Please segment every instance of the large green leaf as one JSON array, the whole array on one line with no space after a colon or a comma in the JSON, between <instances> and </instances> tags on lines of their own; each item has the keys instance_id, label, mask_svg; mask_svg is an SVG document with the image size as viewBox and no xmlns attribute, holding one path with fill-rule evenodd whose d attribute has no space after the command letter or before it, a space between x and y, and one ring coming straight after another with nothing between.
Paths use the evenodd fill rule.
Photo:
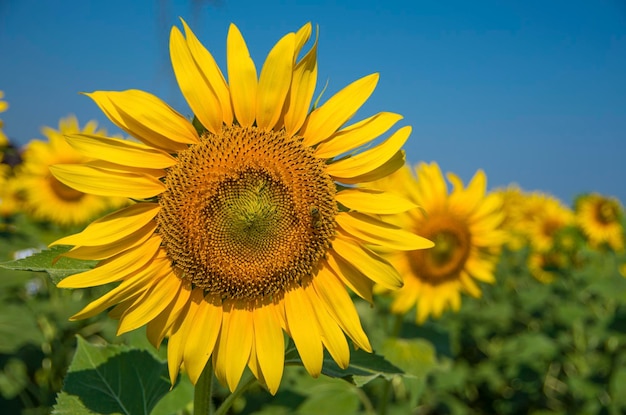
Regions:
<instances>
[{"instance_id":1,"label":"large green leaf","mask_svg":"<svg viewBox=\"0 0 626 415\"><path fill-rule=\"evenodd\" d=\"M70 250L68 246L55 246L50 249L39 252L25 258L6 262L0 263L0 268L28 271L47 272L55 284L65 277L92 269L99 261L81 260L58 256Z\"/></svg>"},{"instance_id":2,"label":"large green leaf","mask_svg":"<svg viewBox=\"0 0 626 415\"><path fill-rule=\"evenodd\" d=\"M35 344L38 348L44 340L43 334L38 325L37 319L28 308L23 304L12 304L0 303L0 353L10 354L15 352L22 346L26 344Z\"/></svg>"},{"instance_id":3,"label":"large green leaf","mask_svg":"<svg viewBox=\"0 0 626 415\"><path fill-rule=\"evenodd\" d=\"M78 342L76 353L66 376L63 391L57 396L57 403L53 409L53 414L111 414L116 413L132 415L149 415L159 400L170 390L166 364L158 360L147 351L134 349L123 345L114 345L100 346L91 344L77 336Z\"/></svg>"},{"instance_id":4,"label":"large green leaf","mask_svg":"<svg viewBox=\"0 0 626 415\"><path fill-rule=\"evenodd\" d=\"M368 353L360 349L352 352L351 353L349 366L345 369L340 368L330 356L325 351L323 364L322 373L332 378L342 378L360 387L378 377L383 377L390 380L393 376L404 374L402 370L392 364L383 357L374 353ZM303 365L296 348L290 348L287 352L285 358L285 364L298 365Z\"/></svg>"}]
</instances>

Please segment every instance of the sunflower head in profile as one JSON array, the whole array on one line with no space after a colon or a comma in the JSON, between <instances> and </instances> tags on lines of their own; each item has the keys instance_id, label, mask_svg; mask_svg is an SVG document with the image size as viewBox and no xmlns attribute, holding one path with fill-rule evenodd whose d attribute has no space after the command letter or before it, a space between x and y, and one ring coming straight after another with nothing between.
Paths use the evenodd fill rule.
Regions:
<instances>
[{"instance_id":1,"label":"sunflower head in profile","mask_svg":"<svg viewBox=\"0 0 626 415\"><path fill-rule=\"evenodd\" d=\"M528 269L531 275L538 281L544 284L550 284L561 275L567 268L569 262L566 254L557 250L552 249L545 251L533 251L529 254L528 261Z\"/></svg>"},{"instance_id":2,"label":"sunflower head in profile","mask_svg":"<svg viewBox=\"0 0 626 415\"><path fill-rule=\"evenodd\" d=\"M68 144L65 140L64 136L78 133L87 135L100 134L105 134L106 130L98 129L96 121L91 121L81 128L75 116L71 115L60 120L58 130L50 127L42 127L42 133L48 140L32 140L26 145L18 171L24 195L24 209L37 219L51 222L63 226L72 226L83 225L107 209L115 208L127 203L127 199L118 197L110 197L90 194L77 190L66 185L51 174L49 169L51 165L59 164L92 162L94 158L85 156Z\"/></svg>"},{"instance_id":3,"label":"sunflower head in profile","mask_svg":"<svg viewBox=\"0 0 626 415\"><path fill-rule=\"evenodd\" d=\"M434 242L434 247L430 249L387 253L386 257L405 278L404 287L393 293L392 311L402 315L416 305L416 321L421 324L431 315L437 319L448 307L458 312L461 304L461 291L476 297L481 296L481 291L475 280L490 283L495 282L494 271L497 255L506 237L499 228L503 219L501 199L497 194L486 194L486 175L479 169L466 188L456 175L449 173L447 177L454 187L450 193L443 175L438 165L434 162L430 164L421 163L416 166L416 178L407 166L393 175L376 183L384 190L401 192L419 207L393 217L393 222Z\"/></svg>"},{"instance_id":4,"label":"sunflower head in profile","mask_svg":"<svg viewBox=\"0 0 626 415\"><path fill-rule=\"evenodd\" d=\"M92 134L73 134L66 137L71 147L94 162L54 166L51 171L60 182L80 192L104 196L133 198L137 203L95 221L82 232L54 242L74 246L66 256L101 261L95 269L64 279L58 286L76 288L119 282L117 286L71 318L88 318L114 306L109 315L119 319L119 334L147 325L147 338L157 347L168 336L168 367L174 383L182 364L195 384L209 359L219 380L234 391L246 366L275 394L284 369L284 332L292 338L308 373L317 377L321 372L324 347L341 368L349 364L348 336L357 348L372 350L346 287L370 302L374 282L392 289L402 287L400 274L371 248L378 246L414 251L430 245L429 241L376 218L376 214L402 212L414 206L406 199L358 185L385 177L405 163L402 148L411 131L408 125L390 133L381 143L360 152L361 147L389 131L402 116L385 111L345 126L374 90L379 76L373 73L352 83L311 111L317 76L316 41L307 52L301 53L311 34L310 23L280 39L270 51L258 75L241 32L232 24L227 35L227 80L212 56L183 21L184 33L174 26L170 38L171 59L177 82L194 116L193 123L153 95L135 89L119 92L99 91L87 94L118 127L137 139L138 143Z\"/></svg>"},{"instance_id":5,"label":"sunflower head in profile","mask_svg":"<svg viewBox=\"0 0 626 415\"><path fill-rule=\"evenodd\" d=\"M616 198L607 197L596 193L593 193L580 196L575 202L576 222L593 247L607 246L616 251L620 251L624 249L624 230L622 222L624 213L623 207Z\"/></svg>"}]
</instances>

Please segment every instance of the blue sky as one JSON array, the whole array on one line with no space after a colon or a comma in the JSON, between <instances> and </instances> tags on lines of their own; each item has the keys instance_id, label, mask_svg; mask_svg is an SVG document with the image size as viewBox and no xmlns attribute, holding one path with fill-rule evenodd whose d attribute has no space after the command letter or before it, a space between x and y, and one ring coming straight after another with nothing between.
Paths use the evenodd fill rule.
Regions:
<instances>
[{"instance_id":1,"label":"blue sky","mask_svg":"<svg viewBox=\"0 0 626 415\"><path fill-rule=\"evenodd\" d=\"M93 118L113 132L118 131L80 91L142 89L155 94L183 113L190 113L175 83L169 60L168 45L170 27L183 17L225 70L225 39L231 21L241 29L259 69L269 49L284 33L295 30L308 21L319 26L319 86L328 81L327 97L356 79L373 72L382 74L378 87L356 118L361 118L383 110L404 114L403 124L413 125L413 133L406 146L408 162L437 161L444 171L453 171L467 181L479 167L486 171L490 189L516 182L525 190L544 190L570 204L578 193L594 191L626 200L626 9L624 0L422 1L306 1L200 1L154 0L150 1L0 0L0 87L11 107L1 115L7 135L18 145L42 136L39 129L45 125L57 127L59 118L75 113L82 124Z\"/></svg>"}]
</instances>

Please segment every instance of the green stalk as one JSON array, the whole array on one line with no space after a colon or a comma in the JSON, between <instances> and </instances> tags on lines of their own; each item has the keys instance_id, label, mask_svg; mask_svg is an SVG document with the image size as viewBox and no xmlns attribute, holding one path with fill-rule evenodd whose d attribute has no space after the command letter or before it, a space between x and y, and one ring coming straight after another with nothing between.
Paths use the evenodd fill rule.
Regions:
<instances>
[{"instance_id":1,"label":"green stalk","mask_svg":"<svg viewBox=\"0 0 626 415\"><path fill-rule=\"evenodd\" d=\"M214 415L214 409L212 403L213 366L212 365L211 359L209 359L204 368L194 388L194 415Z\"/></svg>"},{"instance_id":2,"label":"green stalk","mask_svg":"<svg viewBox=\"0 0 626 415\"><path fill-rule=\"evenodd\" d=\"M242 381L240 383L234 392L229 395L224 401L221 406L217 409L213 415L227 415L228 409L232 406L236 399L252 385L254 384L256 380L254 376L248 373L246 378Z\"/></svg>"}]
</instances>

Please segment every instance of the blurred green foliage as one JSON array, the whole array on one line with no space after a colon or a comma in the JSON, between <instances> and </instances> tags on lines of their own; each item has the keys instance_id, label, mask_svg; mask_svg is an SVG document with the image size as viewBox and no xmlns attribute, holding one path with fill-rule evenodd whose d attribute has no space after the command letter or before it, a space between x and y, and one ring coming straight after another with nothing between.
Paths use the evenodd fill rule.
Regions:
<instances>
[{"instance_id":1,"label":"blurred green foliage","mask_svg":"<svg viewBox=\"0 0 626 415\"><path fill-rule=\"evenodd\" d=\"M236 399L229 413L248 414L518 414L618 414L626 412L626 279L617 272L626 255L607 250L595 250L583 244L579 249L566 253L567 260L548 270L554 277L552 284L544 284L532 277L528 267L529 249L502 252L495 285L484 285L481 299L465 297L459 313L448 312L440 319L417 326L412 312L402 317L388 313L389 298L377 297L374 306L355 298L362 320L376 353L385 357L363 358L364 353L354 352L350 370L346 373L327 363L324 372L336 377L311 378L298 364L297 353L287 359L284 378L278 393L274 397L257 384ZM103 386L117 391L116 399L128 399L127 387L132 393L142 389L127 377L130 366L137 373L155 372L149 377L154 387L144 394L144 413L157 415L192 414L193 387L184 375L170 392L165 367L166 347L157 351L148 343L142 329L116 338L116 322L103 314L86 320L71 322L67 319L107 289L58 290L47 273L0 268L0 408L6 414L55 414L121 412L86 394L93 406L88 408L79 400L84 375L105 373ZM0 257L4 262L33 252L68 231L56 230L18 216L1 231ZM229 392L216 382L214 403L225 401ZM85 355L104 360L90 368ZM114 378L125 372L123 386L115 384ZM93 380L90 384L97 393L99 386ZM58 269L52 273L59 277L64 271ZM406 373L399 376L396 366ZM76 265L61 263L61 268Z\"/></svg>"}]
</instances>

